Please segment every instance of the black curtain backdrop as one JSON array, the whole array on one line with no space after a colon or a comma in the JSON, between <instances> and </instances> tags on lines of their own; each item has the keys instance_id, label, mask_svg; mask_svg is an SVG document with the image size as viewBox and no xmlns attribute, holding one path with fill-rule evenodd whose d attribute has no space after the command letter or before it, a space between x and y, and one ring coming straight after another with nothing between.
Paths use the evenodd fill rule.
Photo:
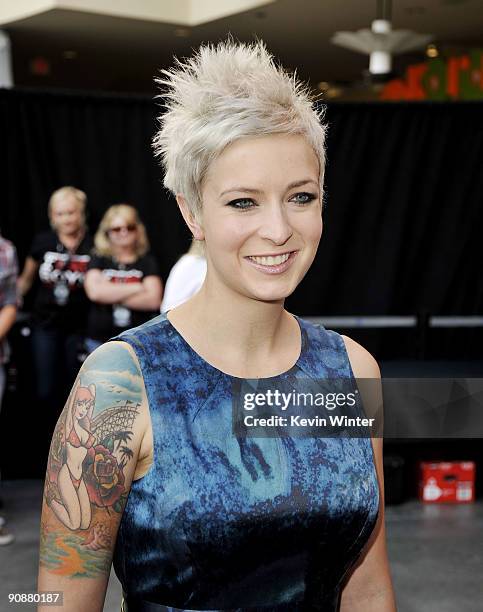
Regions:
<instances>
[{"instance_id":1,"label":"black curtain backdrop","mask_svg":"<svg viewBox=\"0 0 483 612\"><path fill-rule=\"evenodd\" d=\"M349 104L329 104L326 115L329 128L323 239L314 265L286 306L299 315L399 315L419 313L469 315L482 313L483 289L480 270L483 217L483 103ZM84 190L88 194L89 224L93 232L106 208L113 203L128 202L137 206L144 221L164 279L178 256L187 248L190 240L174 201L163 188L161 172L150 150L158 110L154 101L147 98L0 89L0 177L2 187L0 226L4 235L16 244L22 262L35 233L48 227L47 202L52 191L68 183ZM33 386L29 338L23 335L20 322L11 335L14 355L0 423L0 431L21 432L23 444L31 450L25 455L17 452L17 436L6 436L0 445L0 460L5 478L43 477L46 457L41 456L35 423L40 419ZM426 357L481 359L482 329L431 331L423 349L416 330L342 330L366 346L378 359ZM480 441L471 446L465 440L452 450L447 443L438 446L442 458L471 458ZM440 456L418 444L414 457L434 459ZM414 364L407 367L417 376Z\"/></svg>"},{"instance_id":2,"label":"black curtain backdrop","mask_svg":"<svg viewBox=\"0 0 483 612\"><path fill-rule=\"evenodd\" d=\"M159 261L164 279L179 254L189 245L188 234L180 220L175 202L169 198L162 185L162 176L151 150L150 142L155 130L155 117L158 110L153 100L142 97L111 97L102 95L58 93L11 90L0 90L0 125L2 162L0 168L4 199L1 209L0 226L4 235L15 242L21 259L27 254L32 238L36 232L48 228L47 203L52 191L64 185L72 185L86 191L88 198L88 220L90 228L94 232L104 212L111 204L123 202L131 203L138 208L151 240L153 252Z\"/></svg>"},{"instance_id":3,"label":"black curtain backdrop","mask_svg":"<svg viewBox=\"0 0 483 612\"><path fill-rule=\"evenodd\" d=\"M483 217L483 103L330 103L327 110L328 133L324 233L316 261L295 294L287 301L289 309L301 315L395 315L419 313L471 315L482 312L483 288L480 271L481 232ZM93 231L109 204L125 201L136 205L146 225L164 280L176 258L188 247L188 235L174 201L163 188L161 170L154 159L150 143L156 127L157 103L149 98L0 89L0 112L2 201L0 223L4 235L14 241L23 260L35 232L47 228L47 202L51 191L67 183L87 191L90 227Z\"/></svg>"}]
</instances>

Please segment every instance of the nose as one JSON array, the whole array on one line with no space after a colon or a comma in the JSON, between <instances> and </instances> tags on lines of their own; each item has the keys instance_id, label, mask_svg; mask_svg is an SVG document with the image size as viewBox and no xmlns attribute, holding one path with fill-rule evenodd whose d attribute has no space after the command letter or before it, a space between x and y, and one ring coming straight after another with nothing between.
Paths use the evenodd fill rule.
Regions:
<instances>
[{"instance_id":1,"label":"nose","mask_svg":"<svg viewBox=\"0 0 483 612\"><path fill-rule=\"evenodd\" d=\"M282 202L277 201L266 206L262 218L262 224L259 230L260 236L272 242L277 245L282 245L286 243L293 234L293 229L290 224L285 208Z\"/></svg>"}]
</instances>

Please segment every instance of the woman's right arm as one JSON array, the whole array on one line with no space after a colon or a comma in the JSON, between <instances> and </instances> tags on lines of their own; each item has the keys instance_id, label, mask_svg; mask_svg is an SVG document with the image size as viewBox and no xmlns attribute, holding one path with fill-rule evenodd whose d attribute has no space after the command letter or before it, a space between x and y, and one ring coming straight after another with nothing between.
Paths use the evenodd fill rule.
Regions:
<instances>
[{"instance_id":1,"label":"woman's right arm","mask_svg":"<svg viewBox=\"0 0 483 612\"><path fill-rule=\"evenodd\" d=\"M26 295L30 289L32 285L39 268L39 262L30 256L28 256L25 261L24 267L22 273L19 277L17 281L17 285L19 292L22 297Z\"/></svg>"},{"instance_id":2,"label":"woman's right arm","mask_svg":"<svg viewBox=\"0 0 483 612\"><path fill-rule=\"evenodd\" d=\"M87 295L91 301L102 304L116 304L138 293L143 291L142 283L113 283L104 275L100 269L93 268L87 271L84 283L84 287Z\"/></svg>"},{"instance_id":3,"label":"woman's right arm","mask_svg":"<svg viewBox=\"0 0 483 612\"><path fill-rule=\"evenodd\" d=\"M80 371L64 411L59 418L53 437L49 455L42 509L38 592L53 591L62 593L63 604L55 609L71 612L102 612L118 529L137 463L145 460L140 449L146 447L145 438L149 428L149 414L143 380L137 359L130 346L122 342L111 342L102 346L89 356ZM71 405L74 420L83 418L82 398L87 396L88 387L96 399L90 427L94 438L94 445L84 435L79 438L65 427L67 412ZM74 440L66 441L72 433Z\"/></svg>"}]
</instances>

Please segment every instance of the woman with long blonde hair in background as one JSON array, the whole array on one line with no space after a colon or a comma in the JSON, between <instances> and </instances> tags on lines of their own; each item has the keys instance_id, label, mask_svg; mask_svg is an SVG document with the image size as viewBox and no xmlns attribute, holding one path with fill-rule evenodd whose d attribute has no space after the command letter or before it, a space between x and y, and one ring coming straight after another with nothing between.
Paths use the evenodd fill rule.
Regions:
<instances>
[{"instance_id":1,"label":"woman with long blonde hair in background","mask_svg":"<svg viewBox=\"0 0 483 612\"><path fill-rule=\"evenodd\" d=\"M110 207L104 215L94 238L95 250L87 272L85 286L87 295L92 302L88 317L86 346L89 352L110 338L127 329L138 326L159 313L162 294L162 284L156 261L149 253L149 243L144 225L140 220L136 208L127 204L118 204Z\"/></svg>"}]
</instances>

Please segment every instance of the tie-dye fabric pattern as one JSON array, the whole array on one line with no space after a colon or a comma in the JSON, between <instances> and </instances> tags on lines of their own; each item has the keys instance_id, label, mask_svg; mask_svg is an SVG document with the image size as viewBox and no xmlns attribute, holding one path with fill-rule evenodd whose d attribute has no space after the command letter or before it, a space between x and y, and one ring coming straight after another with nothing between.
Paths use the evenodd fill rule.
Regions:
<instances>
[{"instance_id":1,"label":"tie-dye fabric pattern","mask_svg":"<svg viewBox=\"0 0 483 612\"><path fill-rule=\"evenodd\" d=\"M232 433L232 378L207 363L189 346L163 314L149 322L118 337L131 345L138 356L147 391L153 430L154 464L146 475L133 483L119 530L113 565L133 610L139 600L160 604L159 611L252 611L297 612L317 610L328 612L337 611L342 579L358 557L377 520L379 496L371 442L369 438L236 438ZM278 378L351 378L352 371L341 335L297 318L302 332L302 352L296 364Z\"/></svg>"}]
</instances>

